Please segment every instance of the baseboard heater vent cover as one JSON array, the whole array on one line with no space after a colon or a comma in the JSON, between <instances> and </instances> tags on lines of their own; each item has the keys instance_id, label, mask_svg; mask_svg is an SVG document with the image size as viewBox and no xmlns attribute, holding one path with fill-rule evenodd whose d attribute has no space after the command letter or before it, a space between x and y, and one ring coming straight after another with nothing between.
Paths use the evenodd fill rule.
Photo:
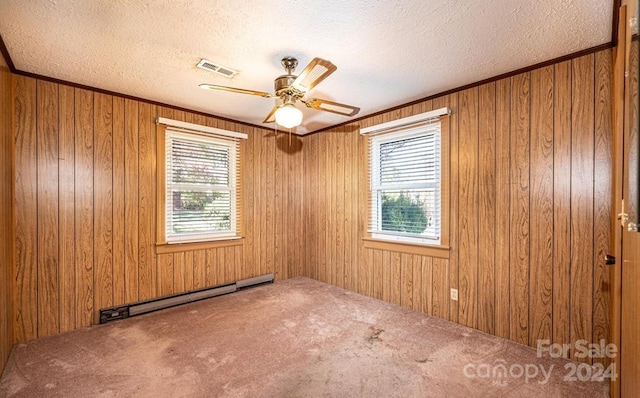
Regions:
<instances>
[{"instance_id":1,"label":"baseboard heater vent cover","mask_svg":"<svg viewBox=\"0 0 640 398\"><path fill-rule=\"evenodd\" d=\"M131 317L163 309L218 296L235 292L241 289L260 285L273 282L274 278L273 273L264 275L239 281L229 284L212 287L146 301L139 302L131 304L106 308L100 310L100 324Z\"/></svg>"}]
</instances>

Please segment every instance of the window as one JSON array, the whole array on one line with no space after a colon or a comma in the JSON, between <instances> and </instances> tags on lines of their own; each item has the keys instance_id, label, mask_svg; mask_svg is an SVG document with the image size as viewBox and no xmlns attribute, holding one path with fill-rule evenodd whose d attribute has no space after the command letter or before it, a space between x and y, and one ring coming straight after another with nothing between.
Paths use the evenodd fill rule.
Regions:
<instances>
[{"instance_id":1,"label":"window","mask_svg":"<svg viewBox=\"0 0 640 398\"><path fill-rule=\"evenodd\" d=\"M364 134L371 134L369 145L370 155L370 216L369 231L373 238L405 242L438 245L442 243L442 181L441 121L430 112L363 130Z\"/></svg>"},{"instance_id":2,"label":"window","mask_svg":"<svg viewBox=\"0 0 640 398\"><path fill-rule=\"evenodd\" d=\"M164 205L163 224L163 231L159 231L159 243L174 243L195 242L234 238L238 237L239 209L238 175L239 167L239 139L218 134L203 134L167 126L164 135L164 173L160 195Z\"/></svg>"}]
</instances>

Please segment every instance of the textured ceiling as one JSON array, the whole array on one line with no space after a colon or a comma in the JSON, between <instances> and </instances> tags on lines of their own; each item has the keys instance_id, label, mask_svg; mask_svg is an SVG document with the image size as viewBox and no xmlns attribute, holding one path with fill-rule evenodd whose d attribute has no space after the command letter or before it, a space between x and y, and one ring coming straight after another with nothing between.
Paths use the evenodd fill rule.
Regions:
<instances>
[{"instance_id":1,"label":"textured ceiling","mask_svg":"<svg viewBox=\"0 0 640 398\"><path fill-rule=\"evenodd\" d=\"M326 0L322 1L244 0L227 1L189 0L0 0L0 32L16 69L260 125L274 104L274 100L247 95L201 90L197 84L207 83L273 92L273 78L285 73L280 64L281 57L292 55L299 59L298 73L314 57L326 58L338 66L337 71L306 95L361 107L361 116L611 41L612 0L434 0L424 1ZM297 133L302 134L347 121L347 117L304 108L304 120ZM194 67L201 57L241 71L232 80Z\"/></svg>"}]
</instances>

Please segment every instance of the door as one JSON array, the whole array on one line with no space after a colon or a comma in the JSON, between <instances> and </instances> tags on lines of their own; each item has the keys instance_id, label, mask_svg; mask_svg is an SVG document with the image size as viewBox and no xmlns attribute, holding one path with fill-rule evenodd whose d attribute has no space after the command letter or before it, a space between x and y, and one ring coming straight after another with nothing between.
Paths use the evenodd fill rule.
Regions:
<instances>
[{"instance_id":1,"label":"door","mask_svg":"<svg viewBox=\"0 0 640 398\"><path fill-rule=\"evenodd\" d=\"M629 94L628 101L629 109L627 114L629 123L625 130L623 142L624 153L623 166L624 183L623 188L623 196L626 209L623 216L626 220L622 229L621 297L621 326L620 369L622 397L635 397L640 395L640 233L637 226L640 222L639 165L640 142L638 138L638 41L637 34L631 44L629 73L627 77Z\"/></svg>"},{"instance_id":2,"label":"door","mask_svg":"<svg viewBox=\"0 0 640 398\"><path fill-rule=\"evenodd\" d=\"M628 2L627 7L626 58L624 123L623 136L622 193L623 200L620 225L622 238L620 270L621 313L620 318L620 389L622 398L640 396L640 228L640 142L639 138L638 65L639 48L638 33L638 0Z\"/></svg>"}]
</instances>

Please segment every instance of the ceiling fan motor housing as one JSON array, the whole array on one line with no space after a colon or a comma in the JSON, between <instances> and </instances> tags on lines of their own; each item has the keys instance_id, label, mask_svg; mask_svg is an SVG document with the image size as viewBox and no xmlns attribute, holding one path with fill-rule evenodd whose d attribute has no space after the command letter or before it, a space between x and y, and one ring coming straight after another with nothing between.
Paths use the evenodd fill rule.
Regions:
<instances>
[{"instance_id":1,"label":"ceiling fan motor housing","mask_svg":"<svg viewBox=\"0 0 640 398\"><path fill-rule=\"evenodd\" d=\"M284 75L277 77L274 81L274 87L276 96L280 97L284 94L290 94L288 95L294 94L291 86L295 80L297 76L288 74L289 75Z\"/></svg>"}]
</instances>

